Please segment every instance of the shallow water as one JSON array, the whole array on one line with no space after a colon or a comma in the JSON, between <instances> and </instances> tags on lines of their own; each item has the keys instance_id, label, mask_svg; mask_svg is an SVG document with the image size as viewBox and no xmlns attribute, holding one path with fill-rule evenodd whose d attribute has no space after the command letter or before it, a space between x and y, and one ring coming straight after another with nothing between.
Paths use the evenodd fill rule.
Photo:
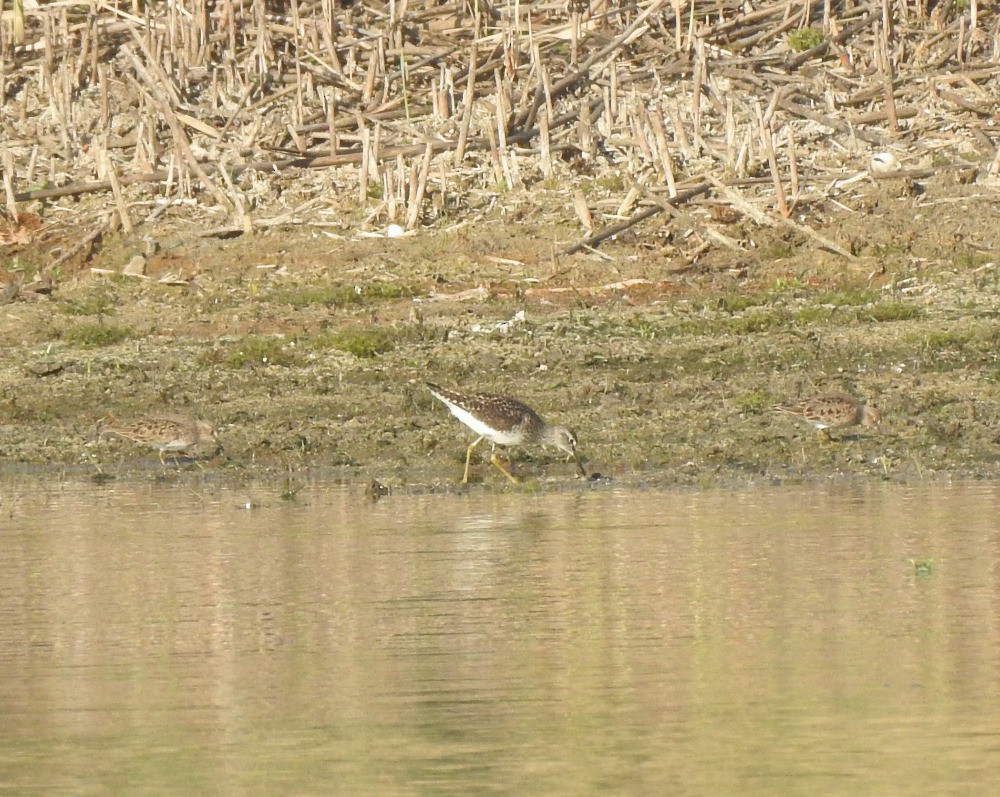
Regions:
<instances>
[{"instance_id":1,"label":"shallow water","mask_svg":"<svg viewBox=\"0 0 1000 797\"><path fill-rule=\"evenodd\" d=\"M694 795L995 794L1000 773L1000 522L996 510L1000 486L978 484L652 493L638 492L393 496L373 505L358 490L312 484L288 502L269 486L41 484L0 482L0 790L52 794L657 794ZM924 574L910 561L933 560Z\"/></svg>"}]
</instances>

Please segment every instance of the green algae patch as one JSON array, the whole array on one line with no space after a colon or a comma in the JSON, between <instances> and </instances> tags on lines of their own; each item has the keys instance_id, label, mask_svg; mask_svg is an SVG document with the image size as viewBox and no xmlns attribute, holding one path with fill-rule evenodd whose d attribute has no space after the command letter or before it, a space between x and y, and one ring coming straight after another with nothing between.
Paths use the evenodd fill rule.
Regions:
<instances>
[{"instance_id":1,"label":"green algae patch","mask_svg":"<svg viewBox=\"0 0 1000 797\"><path fill-rule=\"evenodd\" d=\"M70 316L84 317L93 316L103 317L113 315L118 300L107 292L101 291L95 291L83 297L63 300L58 306L60 311L64 314Z\"/></svg>"},{"instance_id":2,"label":"green algae patch","mask_svg":"<svg viewBox=\"0 0 1000 797\"><path fill-rule=\"evenodd\" d=\"M920 308L912 304L900 302L887 302L885 303L877 304L865 309L860 315L861 320L867 320L880 323L917 320L924 314Z\"/></svg>"},{"instance_id":3,"label":"green algae patch","mask_svg":"<svg viewBox=\"0 0 1000 797\"><path fill-rule=\"evenodd\" d=\"M796 52L804 52L820 45L824 40L821 31L814 28L801 28L791 32L787 35L786 40L790 48Z\"/></svg>"},{"instance_id":4,"label":"green algae patch","mask_svg":"<svg viewBox=\"0 0 1000 797\"><path fill-rule=\"evenodd\" d=\"M318 306L336 308L404 298L416 295L415 288L394 282L385 283L353 284L317 284L284 286L276 288L268 293L266 297L269 302L286 305L297 309Z\"/></svg>"},{"instance_id":5,"label":"green algae patch","mask_svg":"<svg viewBox=\"0 0 1000 797\"><path fill-rule=\"evenodd\" d=\"M65 342L74 346L85 347L104 347L114 345L130 339L136 337L135 332L131 327L95 322L82 322L73 325L64 330L60 336Z\"/></svg>"},{"instance_id":6,"label":"green algae patch","mask_svg":"<svg viewBox=\"0 0 1000 797\"><path fill-rule=\"evenodd\" d=\"M310 344L313 349L332 349L350 354L359 358L372 358L392 351L396 346L396 336L393 330L378 328L359 328L357 329L346 329L320 336L312 340Z\"/></svg>"},{"instance_id":7,"label":"green algae patch","mask_svg":"<svg viewBox=\"0 0 1000 797\"><path fill-rule=\"evenodd\" d=\"M298 358L293 342L284 336L249 335L206 354L202 361L209 363L218 363L234 369L261 366L291 366L296 364Z\"/></svg>"}]
</instances>

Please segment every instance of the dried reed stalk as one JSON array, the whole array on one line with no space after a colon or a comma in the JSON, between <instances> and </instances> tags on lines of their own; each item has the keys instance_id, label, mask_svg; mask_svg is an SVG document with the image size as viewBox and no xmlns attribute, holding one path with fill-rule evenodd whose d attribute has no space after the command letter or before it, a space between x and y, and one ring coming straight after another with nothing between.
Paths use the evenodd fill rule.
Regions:
<instances>
[{"instance_id":1,"label":"dried reed stalk","mask_svg":"<svg viewBox=\"0 0 1000 797\"><path fill-rule=\"evenodd\" d=\"M15 167L13 155L6 143L0 142L0 163L3 169L3 183L6 208L7 214L12 224L16 225L18 220L18 212L16 196L14 189L14 179Z\"/></svg>"},{"instance_id":2,"label":"dried reed stalk","mask_svg":"<svg viewBox=\"0 0 1000 797\"><path fill-rule=\"evenodd\" d=\"M49 4L20 9L20 33L6 10L0 30L0 115L18 180L5 168L6 205L89 192L109 192L115 215L125 222L124 188L149 183L179 199L195 179L217 203L233 208L241 229L250 215L234 181L247 168L267 174L335 168L358 180L357 201L367 207L369 186L381 184L384 194L374 214L402 212L409 226L429 217L422 207L448 190L518 190L529 172L572 183L567 163L596 177L611 173L630 187L654 177L681 196L693 173L730 171L741 179L767 163L772 180L743 182L748 207L772 189L779 214L790 213L826 179L815 155L832 136L864 164L867 144L883 147L923 108L920 132L933 136L936 123L944 137L981 154L1000 172L1000 155L983 122L993 117L1000 88L998 71L1000 8L974 1L960 14L929 19L927 3L772 3L749 9L734 0L639 0L633 5L571 4L568 20L556 6L515 4L503 13L492 5L389 3L340 7L332 0L296 0L283 4L194 1L188 4ZM105 131L117 164L101 182L90 179L95 157L80 147L96 130ZM785 33L804 26L825 32L821 40L801 53L790 47ZM17 192L36 173L54 186ZM630 213L640 194L611 197ZM441 192L429 190L431 172L440 176ZM771 97L757 116L755 97ZM710 231L699 228L707 240L726 246ZM934 14L957 10L936 2ZM782 223L764 213L760 224ZM682 214L672 224L695 224Z\"/></svg>"},{"instance_id":3,"label":"dried reed stalk","mask_svg":"<svg viewBox=\"0 0 1000 797\"><path fill-rule=\"evenodd\" d=\"M100 155L104 173L108 176L121 224L123 230L125 234L131 234L133 228L131 222L127 204L124 199L121 185L114 165L106 151L102 151Z\"/></svg>"},{"instance_id":4,"label":"dried reed stalk","mask_svg":"<svg viewBox=\"0 0 1000 797\"><path fill-rule=\"evenodd\" d=\"M598 245L602 242L664 211L664 207L658 204L638 212L630 218L617 223L581 241L559 250L558 255L569 255ZM675 207L707 192L711 187L711 183L701 183L682 191L675 196L665 200L666 204Z\"/></svg>"},{"instance_id":5,"label":"dried reed stalk","mask_svg":"<svg viewBox=\"0 0 1000 797\"><path fill-rule=\"evenodd\" d=\"M416 227L419 219L422 201L425 194L433 153L433 147L428 143L421 166L419 176L416 181L416 189L413 194L409 203L406 225L408 229L412 229Z\"/></svg>"}]
</instances>

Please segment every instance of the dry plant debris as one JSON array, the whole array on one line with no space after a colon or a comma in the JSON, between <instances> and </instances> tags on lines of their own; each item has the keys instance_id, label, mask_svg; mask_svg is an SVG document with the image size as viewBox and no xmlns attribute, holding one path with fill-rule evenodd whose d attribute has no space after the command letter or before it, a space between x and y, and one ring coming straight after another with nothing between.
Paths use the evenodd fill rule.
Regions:
<instances>
[{"instance_id":1,"label":"dry plant debris","mask_svg":"<svg viewBox=\"0 0 1000 797\"><path fill-rule=\"evenodd\" d=\"M741 245L721 232L713 214L723 209L760 225L791 226L818 246L849 258L848 249L812 231L811 216L838 211L878 150L892 150L904 167L925 174L951 170L989 182L1000 170L997 128L1000 21L994 1L745 3L728 0L551 3L299 1L25 2L4 11L0 34L0 153L6 218L1 240L7 245L33 233L38 215L50 224L75 220L89 231L79 246L59 253L56 261L85 260L105 229L138 230L168 212L195 220L208 235L234 235L274 225L328 224L331 207L344 230L463 223L507 201L529 202L532 186L565 192L565 202L544 208L578 226L580 239L564 241L564 254L592 248L661 212L685 233L683 254L692 259L710 247ZM99 204L63 206L59 199L99 194Z\"/></svg>"}]
</instances>

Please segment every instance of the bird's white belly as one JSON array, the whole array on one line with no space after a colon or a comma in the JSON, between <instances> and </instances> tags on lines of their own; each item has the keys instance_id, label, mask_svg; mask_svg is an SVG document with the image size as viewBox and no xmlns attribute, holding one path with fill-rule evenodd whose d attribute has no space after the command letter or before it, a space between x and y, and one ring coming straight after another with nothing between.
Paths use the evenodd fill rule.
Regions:
<instances>
[{"instance_id":1,"label":"bird's white belly","mask_svg":"<svg viewBox=\"0 0 1000 797\"><path fill-rule=\"evenodd\" d=\"M496 444L505 445L516 445L519 439L519 435L504 431L493 429L465 410L449 402L448 406L453 415L477 434Z\"/></svg>"}]
</instances>

